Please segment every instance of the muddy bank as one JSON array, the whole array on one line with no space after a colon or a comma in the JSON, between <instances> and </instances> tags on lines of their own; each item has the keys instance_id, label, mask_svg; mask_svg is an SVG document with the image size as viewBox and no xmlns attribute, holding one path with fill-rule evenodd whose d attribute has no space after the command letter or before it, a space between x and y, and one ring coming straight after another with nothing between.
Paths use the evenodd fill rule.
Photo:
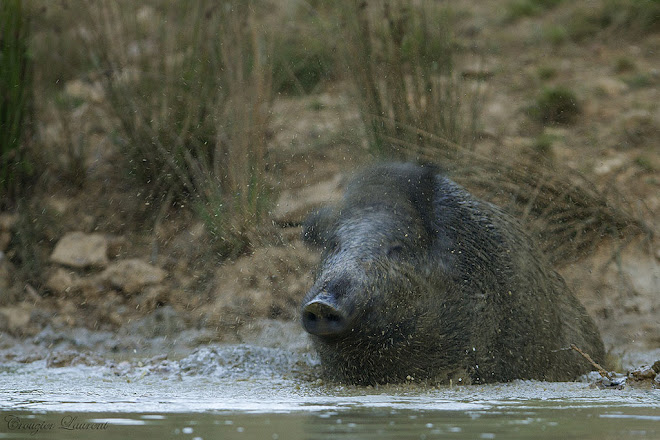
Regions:
<instances>
[{"instance_id":1,"label":"muddy bank","mask_svg":"<svg viewBox=\"0 0 660 440\"><path fill-rule=\"evenodd\" d=\"M125 376L138 376L146 374L189 375L248 379L269 376L282 376L296 374L310 378L319 375L317 369L319 363L309 344L307 337L297 323L272 320L265 320L243 327L223 344L214 343L214 334L207 330L184 330L156 336L151 333L154 317L147 317L121 329L117 332L92 331L83 327L57 331L48 326L34 337L19 339L5 333L0 333L0 363L7 368L12 365L31 364L46 369L55 369L80 366L98 367L98 371Z\"/></svg>"},{"instance_id":2,"label":"muddy bank","mask_svg":"<svg viewBox=\"0 0 660 440\"><path fill-rule=\"evenodd\" d=\"M84 328L57 330L48 327L33 337L19 339L0 332L0 369L10 381L13 374L34 374L46 376L62 371L85 375L92 371L98 377L123 377L129 380L146 377L166 379L180 379L184 377L198 377L210 380L229 380L256 381L269 379L292 380L291 386L297 387L323 383L320 362L299 322L271 320L260 320L242 327L225 342L219 343L213 339L213 333L206 330L186 330L166 335L155 336L148 333L154 319L145 318L115 332L92 331ZM660 349L625 352L620 358L619 378L641 366L650 367L660 359ZM418 384L411 380L405 384L384 386L384 389L404 389L411 386L435 387L434 383ZM658 380L651 376L642 378L646 388L660 387L660 374ZM599 378L598 373L593 372L581 379L584 384L595 384ZM373 388L356 386L344 387L336 384L342 388L368 390ZM636 386L630 374L628 385Z\"/></svg>"}]
</instances>

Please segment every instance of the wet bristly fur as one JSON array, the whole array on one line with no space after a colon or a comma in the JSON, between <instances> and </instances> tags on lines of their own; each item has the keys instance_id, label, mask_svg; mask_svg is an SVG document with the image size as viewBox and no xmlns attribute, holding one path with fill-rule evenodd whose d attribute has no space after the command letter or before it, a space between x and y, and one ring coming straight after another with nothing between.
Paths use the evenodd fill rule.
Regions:
<instances>
[{"instance_id":1,"label":"wet bristly fur","mask_svg":"<svg viewBox=\"0 0 660 440\"><path fill-rule=\"evenodd\" d=\"M341 202L310 215L305 224L303 234L306 241L324 249L315 283L304 300L303 305L320 294L331 295L350 319L350 328L341 334L330 336L311 336L329 378L345 383L370 384L428 379L443 382L457 375L472 383L507 381L514 379L570 380L590 370L590 365L568 347L575 343L598 362L604 359L604 349L598 330L584 308L515 220L495 206L477 199L438 172L437 167L394 163L376 165L358 175L351 181Z\"/></svg>"}]
</instances>

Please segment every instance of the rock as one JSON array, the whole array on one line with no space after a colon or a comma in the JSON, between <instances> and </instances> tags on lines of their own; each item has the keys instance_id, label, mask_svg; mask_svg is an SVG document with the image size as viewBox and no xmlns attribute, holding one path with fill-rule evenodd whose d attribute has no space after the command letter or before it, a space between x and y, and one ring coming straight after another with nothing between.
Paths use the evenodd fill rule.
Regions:
<instances>
[{"instance_id":1,"label":"rock","mask_svg":"<svg viewBox=\"0 0 660 440\"><path fill-rule=\"evenodd\" d=\"M0 308L0 331L6 331L11 334L16 334L21 333L26 328L30 321L30 313L29 306L22 304Z\"/></svg>"},{"instance_id":2,"label":"rock","mask_svg":"<svg viewBox=\"0 0 660 440\"><path fill-rule=\"evenodd\" d=\"M4 214L0 214L0 231L9 231L13 228L16 223L18 219L18 215L16 214L12 214L2 213Z\"/></svg>"},{"instance_id":3,"label":"rock","mask_svg":"<svg viewBox=\"0 0 660 440\"><path fill-rule=\"evenodd\" d=\"M65 93L73 98L99 103L103 101L104 95L103 87L98 83L93 83L93 84L77 79L69 81L65 85Z\"/></svg>"},{"instance_id":4,"label":"rock","mask_svg":"<svg viewBox=\"0 0 660 440\"><path fill-rule=\"evenodd\" d=\"M127 259L118 261L110 265L104 272L100 274L100 279L114 287L119 289L128 294L136 294L140 292L147 286L162 283L167 276L167 272L160 268L147 263L138 259Z\"/></svg>"},{"instance_id":5,"label":"rock","mask_svg":"<svg viewBox=\"0 0 660 440\"><path fill-rule=\"evenodd\" d=\"M18 215L14 214L0 214L0 252L6 251L11 240L11 231L18 219Z\"/></svg>"},{"instance_id":6,"label":"rock","mask_svg":"<svg viewBox=\"0 0 660 440\"><path fill-rule=\"evenodd\" d=\"M651 380L655 378L657 374L655 370L650 366L642 366L630 372L630 376L636 380Z\"/></svg>"},{"instance_id":7,"label":"rock","mask_svg":"<svg viewBox=\"0 0 660 440\"><path fill-rule=\"evenodd\" d=\"M46 364L47 368L60 368L79 365L85 365L87 366L98 365L102 362L98 357L78 352L74 350L65 350L63 351L57 351L49 354L46 359Z\"/></svg>"},{"instance_id":8,"label":"rock","mask_svg":"<svg viewBox=\"0 0 660 440\"><path fill-rule=\"evenodd\" d=\"M56 293L60 294L64 294L70 292L77 284L79 280L77 276L72 272L62 268L57 268L49 277L46 282L46 288Z\"/></svg>"},{"instance_id":9,"label":"rock","mask_svg":"<svg viewBox=\"0 0 660 440\"><path fill-rule=\"evenodd\" d=\"M600 176L608 174L613 171L620 169L624 165L626 160L625 156L621 155L618 155L613 157L605 159L601 161L595 166L593 171L596 175Z\"/></svg>"},{"instance_id":10,"label":"rock","mask_svg":"<svg viewBox=\"0 0 660 440\"><path fill-rule=\"evenodd\" d=\"M47 203L49 208L55 212L61 215L65 213L69 208L71 204L71 200L63 197L55 197L57 196L47 199Z\"/></svg>"},{"instance_id":11,"label":"rock","mask_svg":"<svg viewBox=\"0 0 660 440\"><path fill-rule=\"evenodd\" d=\"M596 89L606 95L612 97L618 96L624 93L628 90L628 86L623 82L614 78L605 77L600 79L596 81Z\"/></svg>"},{"instance_id":12,"label":"rock","mask_svg":"<svg viewBox=\"0 0 660 440\"><path fill-rule=\"evenodd\" d=\"M108 241L104 235L97 233L88 234L80 232L73 232L67 234L59 240L51 256L51 260L55 263L81 269L89 267L106 267L108 264L107 249L108 251Z\"/></svg>"},{"instance_id":13,"label":"rock","mask_svg":"<svg viewBox=\"0 0 660 440\"><path fill-rule=\"evenodd\" d=\"M341 197L342 175L337 175L333 179L297 190L285 190L280 196L272 213L273 219L278 223L283 224L300 223L309 212L323 204L329 202L338 201Z\"/></svg>"}]
</instances>

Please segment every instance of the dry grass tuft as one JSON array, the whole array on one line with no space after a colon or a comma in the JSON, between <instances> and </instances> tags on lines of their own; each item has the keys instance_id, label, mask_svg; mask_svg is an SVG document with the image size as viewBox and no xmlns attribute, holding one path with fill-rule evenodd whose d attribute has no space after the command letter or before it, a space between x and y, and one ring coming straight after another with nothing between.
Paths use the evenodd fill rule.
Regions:
<instances>
[{"instance_id":1,"label":"dry grass tuft","mask_svg":"<svg viewBox=\"0 0 660 440\"><path fill-rule=\"evenodd\" d=\"M427 1L411 2L382 0L370 2L345 2L342 7L342 15L345 23L344 56L358 96L362 118L364 122L372 151L376 154L388 157L402 157L406 155L392 139L406 140L410 145L425 146L426 139L405 128L412 126L462 145L472 145L474 138L479 91L454 72L454 59L456 50L450 27L452 11L438 2Z\"/></svg>"},{"instance_id":2,"label":"dry grass tuft","mask_svg":"<svg viewBox=\"0 0 660 440\"><path fill-rule=\"evenodd\" d=\"M217 3L212 1L155 3L151 6L124 2L91 2L87 8L93 19L89 48L104 76L104 82L113 115L120 121L121 131L118 142L127 160L125 164L141 185L149 200L156 203L193 202L219 245L219 253L225 256L235 256L246 250L265 212L266 190L264 179L267 129L271 104L271 67L269 63L269 47L255 18L255 3L235 1Z\"/></svg>"},{"instance_id":3,"label":"dry grass tuft","mask_svg":"<svg viewBox=\"0 0 660 440\"><path fill-rule=\"evenodd\" d=\"M411 128L417 134L426 138L428 144L435 142L438 147L415 151L410 155L422 160L441 163L450 170L453 178L481 197L499 205L522 221L528 230L539 242L553 264L561 266L575 261L590 254L606 239L618 240L624 245L634 237L642 235L653 236L653 229L644 222L640 213L636 213L635 207L621 197L611 185L606 192L601 191L580 173L567 167L552 167L548 163L523 157L513 158L504 156L494 158L486 157L445 139ZM400 142L402 149L407 146Z\"/></svg>"}]
</instances>

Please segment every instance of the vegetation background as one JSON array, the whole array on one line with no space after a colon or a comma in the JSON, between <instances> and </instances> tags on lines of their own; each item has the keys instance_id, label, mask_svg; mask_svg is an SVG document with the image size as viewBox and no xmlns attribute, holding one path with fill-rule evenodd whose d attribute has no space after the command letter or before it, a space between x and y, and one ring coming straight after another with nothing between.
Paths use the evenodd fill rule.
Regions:
<instances>
[{"instance_id":1,"label":"vegetation background","mask_svg":"<svg viewBox=\"0 0 660 440\"><path fill-rule=\"evenodd\" d=\"M609 347L620 351L660 347L660 247L658 243L660 112L660 3L656 0L591 0L585 3L554 0L321 2L317 1L40 1L4 0L0 8L0 327L5 342L79 328L115 332L153 324L145 335L153 337L198 330L189 343L236 338L238 330L264 319L295 320L300 299L309 285L317 256L299 242L299 225L306 212L340 195L342 183L353 169L378 159L435 161L456 181L520 218L595 317Z\"/></svg>"}]
</instances>

